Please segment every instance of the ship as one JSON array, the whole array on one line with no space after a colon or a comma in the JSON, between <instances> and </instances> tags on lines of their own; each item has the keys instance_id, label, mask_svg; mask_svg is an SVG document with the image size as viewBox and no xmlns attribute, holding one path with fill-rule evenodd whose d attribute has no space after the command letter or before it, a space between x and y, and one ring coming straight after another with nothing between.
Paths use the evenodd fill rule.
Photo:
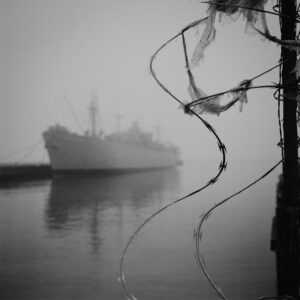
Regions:
<instances>
[{"instance_id":1,"label":"ship","mask_svg":"<svg viewBox=\"0 0 300 300\"><path fill-rule=\"evenodd\" d=\"M153 134L143 131L140 127L137 122L133 122L131 126L125 131L121 131L118 125L116 132L106 135L101 131L97 132L98 101L96 96L92 94L91 103L89 107L91 129L82 134L72 132L65 127L58 124L49 127L43 134L44 141L49 157L51 167L53 174L66 173L88 173L111 172L123 172L147 170L156 169L171 168L181 164L179 148L173 145L160 142L158 138L154 139Z\"/></svg>"}]
</instances>

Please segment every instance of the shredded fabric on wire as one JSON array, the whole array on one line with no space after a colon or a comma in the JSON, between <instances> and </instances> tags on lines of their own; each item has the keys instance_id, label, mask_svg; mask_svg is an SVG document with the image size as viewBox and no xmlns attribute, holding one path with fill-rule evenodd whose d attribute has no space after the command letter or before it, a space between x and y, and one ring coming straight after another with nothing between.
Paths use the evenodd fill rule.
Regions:
<instances>
[{"instance_id":1,"label":"shredded fabric on wire","mask_svg":"<svg viewBox=\"0 0 300 300\"><path fill-rule=\"evenodd\" d=\"M212 98L220 96L226 94L230 92L237 92L243 89L244 88L238 87L235 88L226 90L227 91L220 92L204 97L199 98L185 105L185 107L189 107L190 108L204 101L208 101ZM279 67L284 63L282 62L280 62L280 63L272 67L266 71L262 72L262 73L251 78L247 80L247 81L251 82L260 77L266 74ZM248 90L262 88L274 88L278 89L280 85L276 84L271 84L273 85L269 85L251 86L246 89ZM282 84L280 87L282 88Z\"/></svg>"},{"instance_id":2,"label":"shredded fabric on wire","mask_svg":"<svg viewBox=\"0 0 300 300\"><path fill-rule=\"evenodd\" d=\"M207 106L208 111L210 108L206 102L215 102L219 100L218 97L225 94L230 94L235 93L235 97L237 92L243 92L245 93L249 90L257 87L251 86L252 81L260 77L274 69L281 66L284 62L280 62L279 64L252 78L244 81L239 86L224 92L214 94L209 96L203 95L203 92L197 93L198 88L196 87L195 82L193 76L190 71L190 66L186 66L190 80L190 83L196 92L193 97L201 95L184 106L185 111L187 106L190 108L197 105L200 109L201 113L201 106ZM272 12L257 8L238 5L223 3L208 1L210 2L202 2L204 3L208 3L210 6L215 8L210 14L209 18L212 20L207 23L205 30L209 30L211 33L214 29L215 15L218 12L215 6L219 5L218 6L243 9L260 12L264 14L266 13L275 15L281 17L290 18L284 15L279 12ZM288 46L292 46L289 41L283 41L269 34L269 30L265 19L264 28L265 32L260 31L251 24L254 29L263 36L267 38L271 41L276 43L280 45ZM211 43L204 43L201 36L201 39L196 47L201 53L200 57L197 58L196 65L199 61L204 55L204 50ZM230 108L233 104L239 100L237 96L228 106L224 108L220 107L220 112L217 111L213 112L218 114L226 109ZM270 87L277 88L277 85L269 86ZM300 43L297 43L296 47L300 47ZM248 83L247 87L244 83ZM193 55L195 57L195 51ZM199 24L195 24L195 26ZM187 63L187 56L186 61ZM184 48L185 51L185 45Z\"/></svg>"}]
</instances>

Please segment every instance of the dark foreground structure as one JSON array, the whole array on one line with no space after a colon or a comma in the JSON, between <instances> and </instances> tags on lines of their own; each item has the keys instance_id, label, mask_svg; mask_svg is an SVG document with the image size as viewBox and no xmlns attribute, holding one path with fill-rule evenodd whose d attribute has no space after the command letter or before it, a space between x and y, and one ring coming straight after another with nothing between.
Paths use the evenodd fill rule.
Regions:
<instances>
[{"instance_id":1,"label":"dark foreground structure","mask_svg":"<svg viewBox=\"0 0 300 300\"><path fill-rule=\"evenodd\" d=\"M282 65L282 73L281 71L282 85L283 113L283 133L284 137L283 141L283 174L280 186L280 194L277 199L276 218L276 244L277 278L278 296L288 295L297 299L300 297L300 266L299 255L300 251L299 246L299 220L300 200L299 196L298 159L298 146L297 121L297 101L290 100L291 95L295 98L298 93L298 83L295 69L297 58L296 50L285 47L282 47L281 53ZM296 29L297 16L298 12L296 0L279 0L279 7L281 22L281 40L297 40Z\"/></svg>"}]
</instances>

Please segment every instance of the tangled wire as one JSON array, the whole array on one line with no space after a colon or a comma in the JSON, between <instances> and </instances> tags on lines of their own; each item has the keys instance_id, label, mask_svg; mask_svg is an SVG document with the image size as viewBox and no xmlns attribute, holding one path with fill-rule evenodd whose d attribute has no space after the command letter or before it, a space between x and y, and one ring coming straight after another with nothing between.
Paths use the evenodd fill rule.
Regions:
<instances>
[{"instance_id":1,"label":"tangled wire","mask_svg":"<svg viewBox=\"0 0 300 300\"><path fill-rule=\"evenodd\" d=\"M130 237L125 247L121 256L119 267L118 279L122 286L127 300L136 300L137 298L131 294L127 287L123 268L125 255L130 245L144 226L148 223L156 216L170 207L194 195L199 193L211 185L215 184L225 170L227 165L226 156L226 148L216 131L201 115L207 113L218 115L231 108L235 103L240 102L241 107L248 102L247 95L247 91L252 89L267 88L271 88L275 89L274 96L278 101L278 114L280 138L278 145L282 148L282 129L280 111L280 103L286 98L291 100L298 101L298 110L300 101L296 97L283 97L281 93L283 87L281 77L278 84L262 85L253 85L253 82L258 78L277 68L281 69L282 65L286 62L281 59L278 64L257 75L252 78L241 81L239 85L229 90L224 91L211 95L207 95L197 86L191 69L199 64L204 55L205 49L212 43L215 38L216 32L214 25L217 12L221 17L225 15L235 19L242 14L246 20L246 25L259 34L270 41L293 50L299 49L300 45L298 38L290 41L281 40L270 33L267 24L265 14L270 14L278 16L280 18L289 18L280 12L279 4L273 7L274 12L264 10L264 6L268 0L258 0L254 1L240 0L233 1L227 0L217 2L210 1L204 3L209 3L208 13L208 17L195 21L184 28L177 34L162 45L153 55L150 62L150 70L151 74L159 86L176 101L180 104L185 113L196 117L207 129L215 138L221 155L221 159L218 171L205 185L178 199L163 207L146 219L134 232ZM189 82L189 88L188 90L192 100L187 103L181 100L172 93L158 78L153 68L154 60L163 48L179 37L181 37L187 75ZM200 246L201 242L203 226L205 222L215 210L228 201L251 187L274 171L285 159L284 155L282 150L282 159L258 178L243 188L213 206L199 218L200 220L194 232L195 245L196 249L196 260L199 267L203 272L212 287L217 293L219 297L225 300L228 299L209 275ZM190 63L187 51L187 47L185 39L185 34L189 29L205 25L204 31L196 47ZM279 296L277 297L265 297L259 299L287 299L291 300L295 298L288 296ZM221 104L224 96L229 99L226 104ZM256 25L260 22L262 27L260 30ZM299 16L297 13L297 22L300 22ZM299 148L299 142L294 146ZM299 90L298 81L297 88Z\"/></svg>"}]
</instances>

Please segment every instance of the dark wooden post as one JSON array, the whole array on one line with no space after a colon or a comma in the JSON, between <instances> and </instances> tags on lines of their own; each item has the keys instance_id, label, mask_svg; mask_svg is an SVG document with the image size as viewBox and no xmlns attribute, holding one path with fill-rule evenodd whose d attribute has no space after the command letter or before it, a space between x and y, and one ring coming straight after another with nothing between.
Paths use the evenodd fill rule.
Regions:
<instances>
[{"instance_id":1,"label":"dark wooden post","mask_svg":"<svg viewBox=\"0 0 300 300\"><path fill-rule=\"evenodd\" d=\"M284 61L282 71L282 82L284 86L283 91L284 102L283 107L283 122L284 144L283 181L283 197L280 198L277 204L276 214L277 234L276 252L277 262L277 284L279 296L288 295L298 297L300 292L299 279L299 262L297 258L297 249L296 244L297 238L297 217L296 213L299 208L299 196L297 192L298 163L297 136L297 122L296 118L297 102L289 99L292 95L296 96L297 91L296 80L296 75L293 71L296 63L296 51L282 47L282 60ZM296 0L280 0L282 14L290 17L282 17L281 22L281 38L284 40L294 40L296 36Z\"/></svg>"}]
</instances>

